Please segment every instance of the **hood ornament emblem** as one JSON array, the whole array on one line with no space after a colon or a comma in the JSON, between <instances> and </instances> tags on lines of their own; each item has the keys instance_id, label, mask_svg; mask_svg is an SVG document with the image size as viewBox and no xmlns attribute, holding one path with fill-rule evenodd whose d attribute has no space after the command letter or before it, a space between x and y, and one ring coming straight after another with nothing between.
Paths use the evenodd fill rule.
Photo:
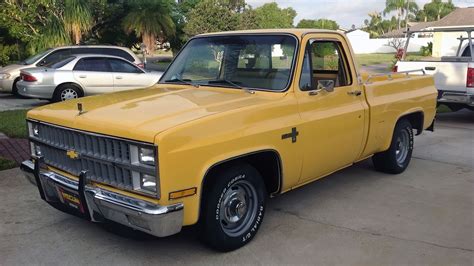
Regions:
<instances>
[{"instance_id":1,"label":"hood ornament emblem","mask_svg":"<svg viewBox=\"0 0 474 266\"><path fill-rule=\"evenodd\" d=\"M78 115L82 115L83 114L87 112L83 110L83 104L81 103L77 103L77 108L79 112Z\"/></svg>"}]
</instances>

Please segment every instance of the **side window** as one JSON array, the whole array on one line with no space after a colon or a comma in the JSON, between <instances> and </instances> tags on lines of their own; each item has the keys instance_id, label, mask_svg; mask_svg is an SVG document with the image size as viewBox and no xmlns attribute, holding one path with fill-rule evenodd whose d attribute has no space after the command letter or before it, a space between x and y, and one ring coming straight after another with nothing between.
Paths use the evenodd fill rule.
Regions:
<instances>
[{"instance_id":1,"label":"side window","mask_svg":"<svg viewBox=\"0 0 474 266\"><path fill-rule=\"evenodd\" d=\"M467 45L464 50L461 56L462 57L471 57L471 52L469 46L470 45ZM474 50L474 46L473 44L473 48Z\"/></svg>"},{"instance_id":2,"label":"side window","mask_svg":"<svg viewBox=\"0 0 474 266\"><path fill-rule=\"evenodd\" d=\"M61 61L64 59L68 58L71 54L71 49L60 49L51 53L43 59L38 63L38 66L45 66L50 65L57 62Z\"/></svg>"},{"instance_id":3,"label":"side window","mask_svg":"<svg viewBox=\"0 0 474 266\"><path fill-rule=\"evenodd\" d=\"M80 48L72 48L71 53L74 54L78 55L83 54L100 54L97 48L82 47Z\"/></svg>"},{"instance_id":4,"label":"side window","mask_svg":"<svg viewBox=\"0 0 474 266\"><path fill-rule=\"evenodd\" d=\"M122 60L109 58L108 60L110 64L112 72L127 73L143 73L143 71L131 64Z\"/></svg>"},{"instance_id":5,"label":"side window","mask_svg":"<svg viewBox=\"0 0 474 266\"><path fill-rule=\"evenodd\" d=\"M74 68L74 70L79 71L85 71L104 72L110 72L109 67L109 65L106 59L102 58L83 58L77 62Z\"/></svg>"},{"instance_id":6,"label":"side window","mask_svg":"<svg viewBox=\"0 0 474 266\"><path fill-rule=\"evenodd\" d=\"M300 86L301 90L313 90L317 88L318 82L322 81L333 80L335 87L347 86L352 83L347 60L340 43L336 41L311 41L307 44L307 48L303 64L302 76L300 78Z\"/></svg>"},{"instance_id":7,"label":"side window","mask_svg":"<svg viewBox=\"0 0 474 266\"><path fill-rule=\"evenodd\" d=\"M111 49L107 49L111 56L112 55L117 56L125 59L131 62L134 62L135 60L132 55L131 55L127 52L123 50L114 48L109 48Z\"/></svg>"}]
</instances>

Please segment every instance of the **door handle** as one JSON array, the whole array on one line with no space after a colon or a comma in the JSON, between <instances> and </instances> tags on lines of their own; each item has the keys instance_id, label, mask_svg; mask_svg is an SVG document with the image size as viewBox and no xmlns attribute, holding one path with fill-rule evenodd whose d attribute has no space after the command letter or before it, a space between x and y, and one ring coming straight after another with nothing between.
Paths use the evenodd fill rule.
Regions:
<instances>
[{"instance_id":1,"label":"door handle","mask_svg":"<svg viewBox=\"0 0 474 266\"><path fill-rule=\"evenodd\" d=\"M79 75L79 78L86 78L88 76L84 75Z\"/></svg>"},{"instance_id":2,"label":"door handle","mask_svg":"<svg viewBox=\"0 0 474 266\"><path fill-rule=\"evenodd\" d=\"M116 79L122 79L124 77L120 76L116 76Z\"/></svg>"},{"instance_id":3,"label":"door handle","mask_svg":"<svg viewBox=\"0 0 474 266\"><path fill-rule=\"evenodd\" d=\"M358 90L353 90L355 91L351 91L347 92L348 95L359 96L362 94L362 91Z\"/></svg>"},{"instance_id":4,"label":"door handle","mask_svg":"<svg viewBox=\"0 0 474 266\"><path fill-rule=\"evenodd\" d=\"M433 71L436 70L436 67L431 67L427 66L426 68L425 66L425 70Z\"/></svg>"}]
</instances>

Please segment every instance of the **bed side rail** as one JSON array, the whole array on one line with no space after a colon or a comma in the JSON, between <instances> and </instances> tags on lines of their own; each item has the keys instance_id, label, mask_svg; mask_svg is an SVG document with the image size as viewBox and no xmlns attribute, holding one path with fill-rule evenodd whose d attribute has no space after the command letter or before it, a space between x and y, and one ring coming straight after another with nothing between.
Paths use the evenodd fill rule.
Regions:
<instances>
[{"instance_id":1,"label":"bed side rail","mask_svg":"<svg viewBox=\"0 0 474 266\"><path fill-rule=\"evenodd\" d=\"M371 79L375 78L376 77L382 77L387 76L389 81L393 79L393 75L404 74L405 74L406 79L407 78L411 77L408 75L411 73L418 72L422 72L423 75L426 75L426 73L424 69L418 69L414 70L410 70L397 72L393 72L376 74L370 74L367 78L364 84L371 84Z\"/></svg>"}]
</instances>

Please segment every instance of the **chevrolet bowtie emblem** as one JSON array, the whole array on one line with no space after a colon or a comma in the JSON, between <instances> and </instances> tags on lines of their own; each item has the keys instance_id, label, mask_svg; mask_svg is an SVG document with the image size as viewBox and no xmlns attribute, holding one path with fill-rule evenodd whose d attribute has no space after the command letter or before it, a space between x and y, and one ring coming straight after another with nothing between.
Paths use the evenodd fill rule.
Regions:
<instances>
[{"instance_id":1,"label":"chevrolet bowtie emblem","mask_svg":"<svg viewBox=\"0 0 474 266\"><path fill-rule=\"evenodd\" d=\"M74 160L79 158L79 153L73 150L68 150L66 153L66 154L69 158Z\"/></svg>"}]
</instances>

